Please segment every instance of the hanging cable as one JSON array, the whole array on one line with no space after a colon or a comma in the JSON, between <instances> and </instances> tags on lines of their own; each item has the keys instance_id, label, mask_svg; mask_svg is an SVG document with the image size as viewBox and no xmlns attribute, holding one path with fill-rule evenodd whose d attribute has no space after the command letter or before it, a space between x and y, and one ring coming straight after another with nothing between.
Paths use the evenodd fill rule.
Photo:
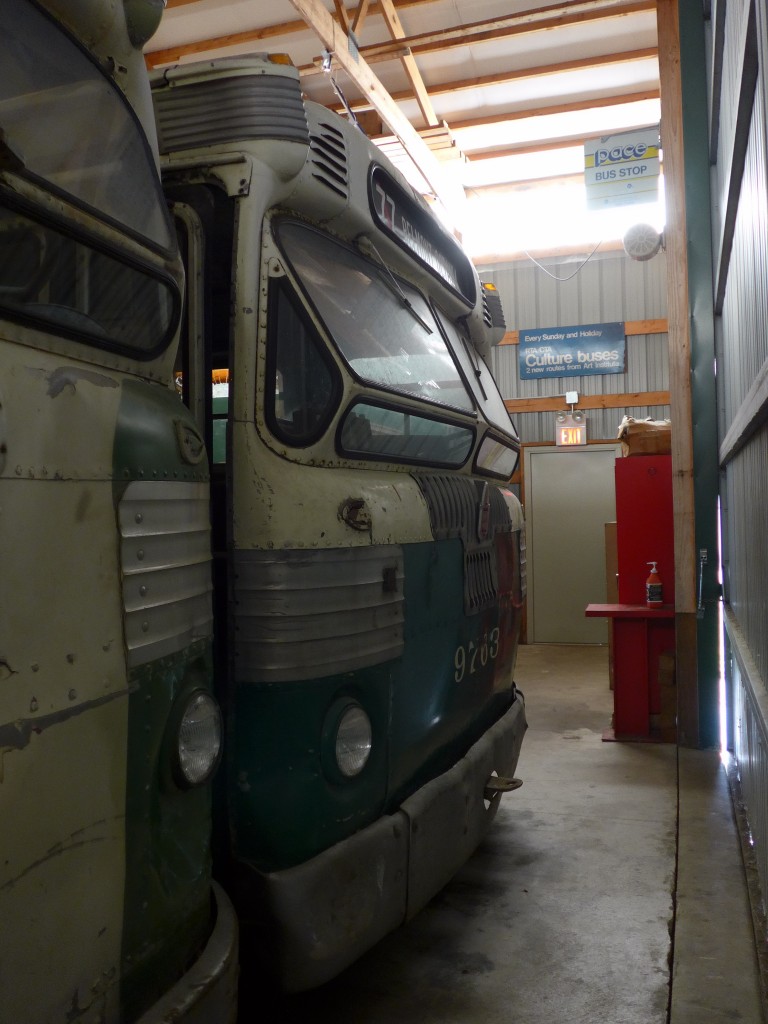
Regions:
<instances>
[{"instance_id":1,"label":"hanging cable","mask_svg":"<svg viewBox=\"0 0 768 1024\"><path fill-rule=\"evenodd\" d=\"M535 265L555 281L562 282L567 282L577 275L589 261L602 243L602 238L578 267L569 275L565 277L559 277L553 274L530 254L527 250L523 250L525 256L529 258Z\"/></svg>"}]
</instances>

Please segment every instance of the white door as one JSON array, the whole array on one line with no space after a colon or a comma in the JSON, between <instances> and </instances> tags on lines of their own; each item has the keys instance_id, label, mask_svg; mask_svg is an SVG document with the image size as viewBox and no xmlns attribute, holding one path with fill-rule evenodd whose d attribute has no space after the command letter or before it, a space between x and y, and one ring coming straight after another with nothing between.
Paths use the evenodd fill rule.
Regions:
<instances>
[{"instance_id":1,"label":"white door","mask_svg":"<svg viewBox=\"0 0 768 1024\"><path fill-rule=\"evenodd\" d=\"M595 644L608 643L607 622L603 619L585 617L586 605L606 602L605 522L615 521L615 459L620 453L620 444L608 444L568 450L554 447L533 447L525 450L525 476L528 588L527 610L528 640L532 643L574 643Z\"/></svg>"}]
</instances>

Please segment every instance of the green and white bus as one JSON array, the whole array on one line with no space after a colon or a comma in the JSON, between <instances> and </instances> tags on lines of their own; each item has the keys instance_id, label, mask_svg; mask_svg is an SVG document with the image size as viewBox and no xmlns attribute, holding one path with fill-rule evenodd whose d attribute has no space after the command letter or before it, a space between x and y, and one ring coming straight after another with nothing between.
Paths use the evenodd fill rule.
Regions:
<instances>
[{"instance_id":1,"label":"green and white bus","mask_svg":"<svg viewBox=\"0 0 768 1024\"><path fill-rule=\"evenodd\" d=\"M175 216L187 271L185 335L176 369L178 383L211 452L216 676L227 723L218 874L233 898L248 945L287 990L303 990L326 981L426 904L474 850L495 815L501 793L520 785L514 774L526 725L523 699L512 681L525 583L521 504L507 485L519 455L519 441L485 359L505 330L498 295L482 285L467 255L414 191L355 125L302 98L297 71L283 55L260 55L172 67L152 76L163 178Z\"/></svg>"},{"instance_id":2,"label":"green and white bus","mask_svg":"<svg viewBox=\"0 0 768 1024\"><path fill-rule=\"evenodd\" d=\"M184 274L174 231L160 187L149 84L141 49L163 9L155 0L4 0L0 5L0 657L0 1017L7 1024L152 1024L167 1021L232 1024L236 1015L237 921L230 901L211 878L211 781L222 743L220 711L212 693L212 618L208 464L199 429L174 390L173 371Z\"/></svg>"}]
</instances>

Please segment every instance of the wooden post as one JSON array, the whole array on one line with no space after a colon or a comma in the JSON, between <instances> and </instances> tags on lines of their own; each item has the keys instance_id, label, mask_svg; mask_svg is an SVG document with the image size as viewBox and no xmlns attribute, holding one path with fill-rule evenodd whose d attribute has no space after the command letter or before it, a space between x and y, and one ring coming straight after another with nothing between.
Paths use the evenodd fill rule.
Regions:
<instances>
[{"instance_id":1,"label":"wooden post","mask_svg":"<svg viewBox=\"0 0 768 1024\"><path fill-rule=\"evenodd\" d=\"M694 500L692 414L690 377L691 347L688 275L679 18L678 0L657 0L657 12L664 163L667 218L666 229L670 402L672 427L673 519L674 528L676 619L676 670L678 697L678 738L682 745L697 747L699 735L696 616L695 504Z\"/></svg>"}]
</instances>

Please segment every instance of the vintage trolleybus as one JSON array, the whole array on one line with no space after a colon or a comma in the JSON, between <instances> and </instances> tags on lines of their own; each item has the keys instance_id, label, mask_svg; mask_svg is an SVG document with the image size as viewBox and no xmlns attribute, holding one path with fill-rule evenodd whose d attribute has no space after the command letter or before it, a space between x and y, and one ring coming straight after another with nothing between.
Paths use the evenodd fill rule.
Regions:
<instances>
[{"instance_id":1,"label":"vintage trolleybus","mask_svg":"<svg viewBox=\"0 0 768 1024\"><path fill-rule=\"evenodd\" d=\"M523 701L512 680L522 599L522 508L506 485L518 459L518 439L484 358L504 329L497 295L484 287L460 246L358 128L318 105L303 102L296 69L282 56L258 56L170 68L152 78L165 186L175 214L187 268L186 342L177 380L212 450L212 511L218 670L228 724L224 837L221 869L245 929L286 988L296 990L321 984L424 905L473 851L495 814L501 792L518 786L514 773L526 724Z\"/></svg>"},{"instance_id":2,"label":"vintage trolleybus","mask_svg":"<svg viewBox=\"0 0 768 1024\"><path fill-rule=\"evenodd\" d=\"M220 713L212 695L211 623L212 617L207 465L200 432L173 388L174 337L181 309L182 267L158 176L151 99L140 45L155 26L159 4L142 0L46 0L1 0L0 9L0 662L0 1020L9 1024L233 1022L237 963L237 922L228 898L211 881L211 777L221 748Z\"/></svg>"}]
</instances>

